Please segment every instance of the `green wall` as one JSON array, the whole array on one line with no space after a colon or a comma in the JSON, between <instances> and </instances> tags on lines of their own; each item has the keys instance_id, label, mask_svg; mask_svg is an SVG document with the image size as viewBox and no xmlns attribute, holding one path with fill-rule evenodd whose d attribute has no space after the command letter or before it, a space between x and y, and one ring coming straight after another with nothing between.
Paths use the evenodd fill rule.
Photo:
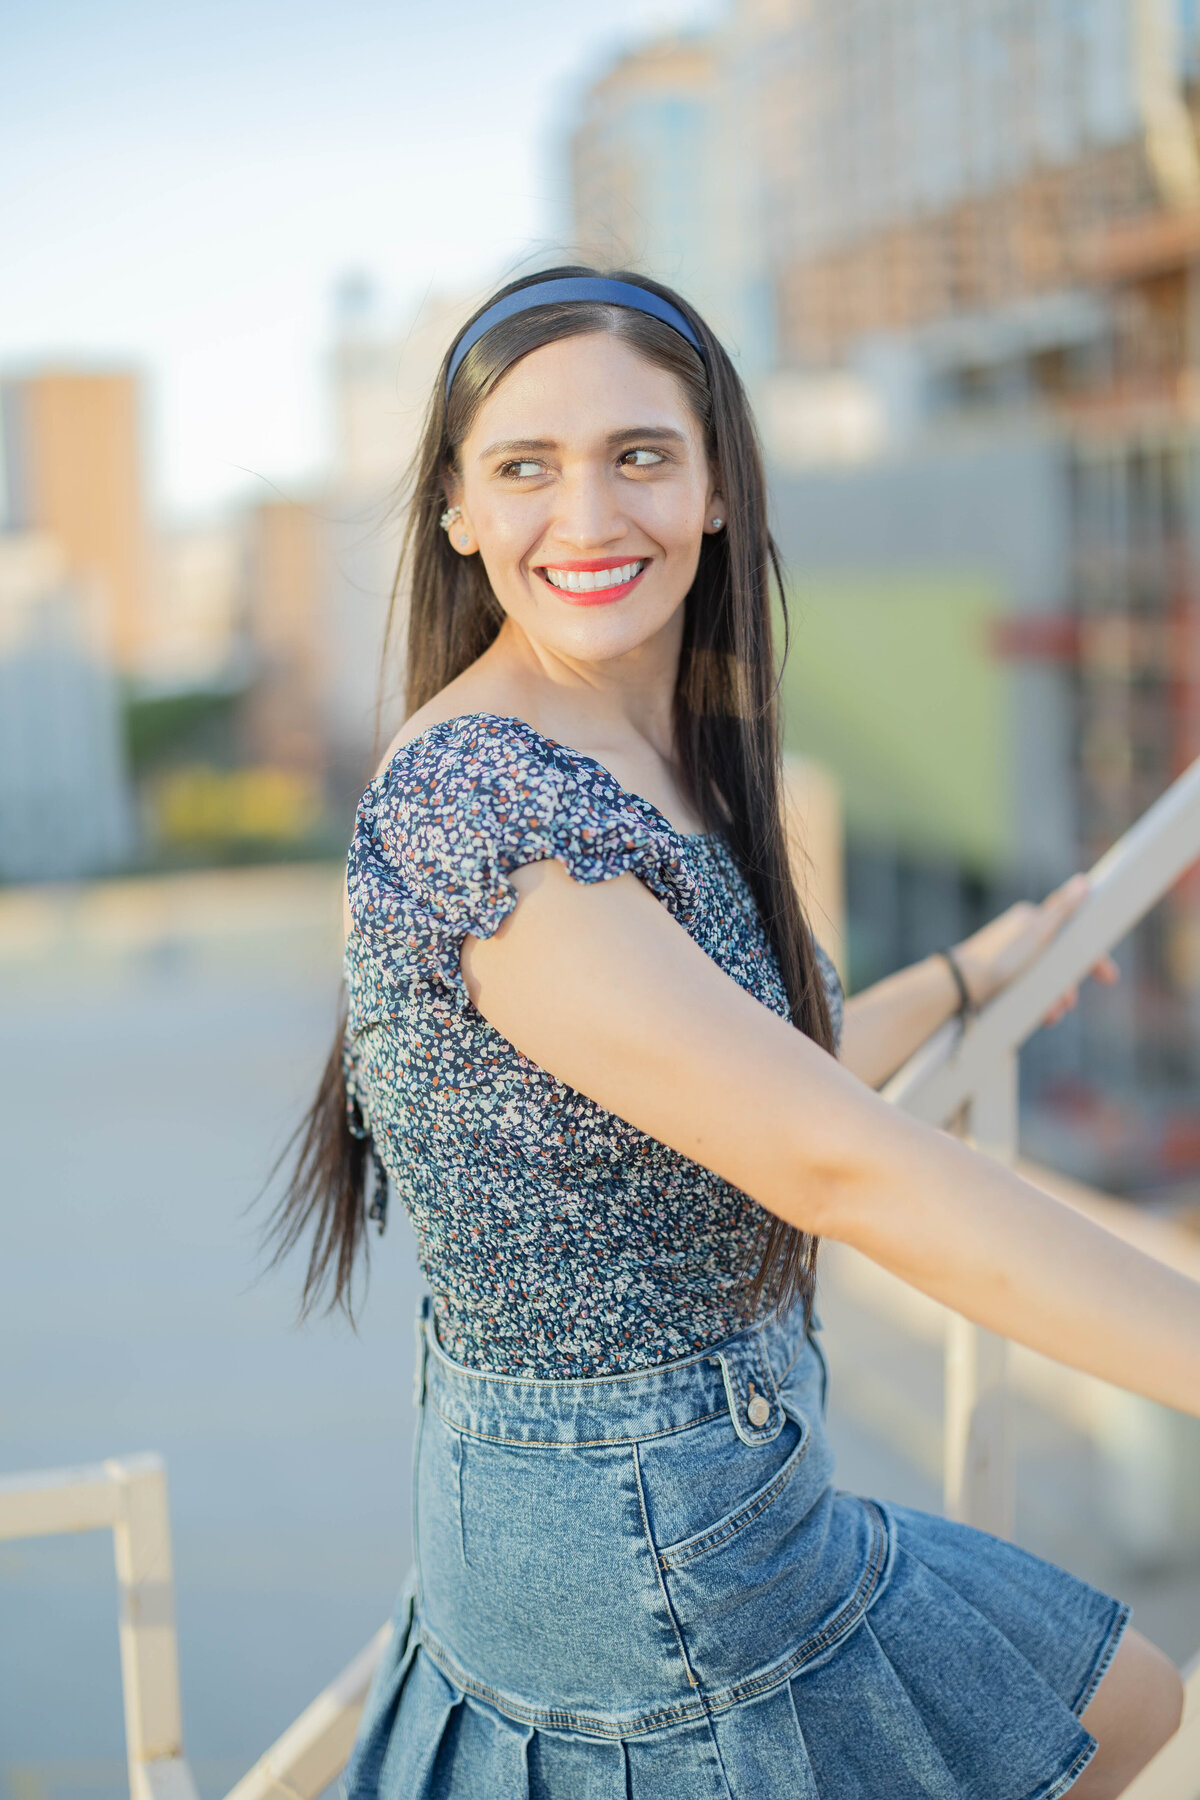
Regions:
<instances>
[{"instance_id":1,"label":"green wall","mask_svg":"<svg viewBox=\"0 0 1200 1800\"><path fill-rule=\"evenodd\" d=\"M1011 673L988 649L988 622L1004 609L998 589L983 576L915 575L908 570L897 577L807 573L790 577L788 592L791 638L782 691L787 747L823 761L842 783L847 829L864 837L887 840L908 853L948 855L984 873L1003 864L1011 851L1013 813Z\"/></svg>"}]
</instances>

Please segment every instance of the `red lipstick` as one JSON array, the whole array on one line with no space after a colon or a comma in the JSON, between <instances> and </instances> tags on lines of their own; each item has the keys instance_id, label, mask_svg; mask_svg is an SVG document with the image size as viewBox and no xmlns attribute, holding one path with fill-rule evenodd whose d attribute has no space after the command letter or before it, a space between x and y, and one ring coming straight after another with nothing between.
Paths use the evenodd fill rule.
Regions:
<instances>
[{"instance_id":1,"label":"red lipstick","mask_svg":"<svg viewBox=\"0 0 1200 1800\"><path fill-rule=\"evenodd\" d=\"M550 565L538 566L535 571L544 584L558 597L572 605L581 606L606 605L622 598L641 580L649 565L650 558L611 556L604 558L557 561ZM619 585L596 590L571 590L557 586L547 578L546 568L567 572L595 572L620 567L640 561L643 566L632 579Z\"/></svg>"}]
</instances>

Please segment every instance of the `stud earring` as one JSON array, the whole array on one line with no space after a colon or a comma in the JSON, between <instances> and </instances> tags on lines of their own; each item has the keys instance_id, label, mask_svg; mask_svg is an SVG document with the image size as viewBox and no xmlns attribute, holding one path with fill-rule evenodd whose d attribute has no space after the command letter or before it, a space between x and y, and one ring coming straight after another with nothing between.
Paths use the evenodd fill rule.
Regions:
<instances>
[{"instance_id":1,"label":"stud earring","mask_svg":"<svg viewBox=\"0 0 1200 1800\"><path fill-rule=\"evenodd\" d=\"M461 507L456 505L445 509L440 516L439 523L442 528L448 531L455 520L461 516Z\"/></svg>"},{"instance_id":2,"label":"stud earring","mask_svg":"<svg viewBox=\"0 0 1200 1800\"><path fill-rule=\"evenodd\" d=\"M467 535L461 535L458 539L459 546L465 548L469 541Z\"/></svg>"},{"instance_id":3,"label":"stud earring","mask_svg":"<svg viewBox=\"0 0 1200 1800\"><path fill-rule=\"evenodd\" d=\"M718 516L714 516L712 520L712 525L714 529L718 529L722 526L724 522L722 518Z\"/></svg>"}]
</instances>

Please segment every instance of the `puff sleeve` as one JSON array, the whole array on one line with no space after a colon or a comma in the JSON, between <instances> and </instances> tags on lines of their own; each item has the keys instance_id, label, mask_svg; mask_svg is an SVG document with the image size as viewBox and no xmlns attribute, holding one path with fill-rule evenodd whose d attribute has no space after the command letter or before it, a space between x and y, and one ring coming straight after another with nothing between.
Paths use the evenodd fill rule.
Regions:
<instances>
[{"instance_id":1,"label":"puff sleeve","mask_svg":"<svg viewBox=\"0 0 1200 1800\"><path fill-rule=\"evenodd\" d=\"M470 1005L458 960L465 936L490 937L518 902L510 876L521 865L552 859L562 862L576 881L591 883L632 871L685 925L696 900L691 879L679 857L668 822L620 785L602 765L545 737L520 720L472 714L435 725L403 745L382 774L369 783L358 805L346 876L353 923L381 977L402 987L417 981L437 984L460 1011Z\"/></svg>"}]
</instances>

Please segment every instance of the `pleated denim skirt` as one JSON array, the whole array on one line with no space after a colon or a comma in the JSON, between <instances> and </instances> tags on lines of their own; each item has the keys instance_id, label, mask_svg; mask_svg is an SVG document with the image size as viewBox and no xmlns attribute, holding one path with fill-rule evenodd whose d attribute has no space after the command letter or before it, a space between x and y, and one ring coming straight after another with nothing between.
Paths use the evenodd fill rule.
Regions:
<instances>
[{"instance_id":1,"label":"pleated denim skirt","mask_svg":"<svg viewBox=\"0 0 1200 1800\"><path fill-rule=\"evenodd\" d=\"M1071 1788L1097 1747L1079 1721L1121 1639L1129 1609L1060 1569L989 1535L938 1517L837 1490L823 1424L825 1361L797 1315L748 1330L684 1360L609 1378L546 1382L479 1374L449 1360L438 1345L428 1297L419 1306L414 1494L415 1565L396 1610L393 1637L376 1673L342 1789L346 1800L911 1800L1051 1800Z\"/></svg>"}]
</instances>

